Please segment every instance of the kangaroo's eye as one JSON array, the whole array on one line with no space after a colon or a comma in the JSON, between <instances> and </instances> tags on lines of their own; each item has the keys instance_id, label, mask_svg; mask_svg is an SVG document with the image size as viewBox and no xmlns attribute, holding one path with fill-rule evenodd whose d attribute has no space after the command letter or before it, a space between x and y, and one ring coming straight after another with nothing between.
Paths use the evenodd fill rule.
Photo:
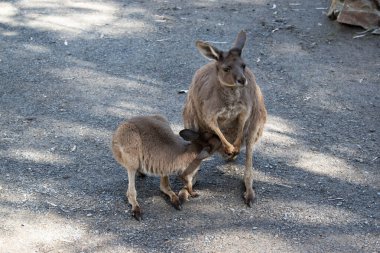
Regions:
<instances>
[{"instance_id":1,"label":"kangaroo's eye","mask_svg":"<svg viewBox=\"0 0 380 253\"><path fill-rule=\"evenodd\" d=\"M223 71L227 73L230 72L231 68L229 67L225 67L224 66Z\"/></svg>"},{"instance_id":2,"label":"kangaroo's eye","mask_svg":"<svg viewBox=\"0 0 380 253\"><path fill-rule=\"evenodd\" d=\"M244 70L246 68L246 64L242 64L241 66Z\"/></svg>"}]
</instances>

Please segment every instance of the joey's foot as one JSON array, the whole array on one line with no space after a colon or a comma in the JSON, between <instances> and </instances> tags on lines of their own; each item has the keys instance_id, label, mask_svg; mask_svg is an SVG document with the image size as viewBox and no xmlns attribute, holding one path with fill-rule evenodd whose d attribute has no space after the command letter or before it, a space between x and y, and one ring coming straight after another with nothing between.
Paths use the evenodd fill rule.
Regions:
<instances>
[{"instance_id":1,"label":"joey's foot","mask_svg":"<svg viewBox=\"0 0 380 253\"><path fill-rule=\"evenodd\" d=\"M250 191L248 189L244 194L244 200L248 207L252 207L253 203L255 200L256 199L255 192L252 188Z\"/></svg>"},{"instance_id":2,"label":"joey's foot","mask_svg":"<svg viewBox=\"0 0 380 253\"><path fill-rule=\"evenodd\" d=\"M184 188L180 190L179 195L178 193L180 203L183 204L185 202L189 200L189 195L190 197L189 191L188 193L187 189Z\"/></svg>"},{"instance_id":3,"label":"joey's foot","mask_svg":"<svg viewBox=\"0 0 380 253\"><path fill-rule=\"evenodd\" d=\"M178 210L182 210L182 204L180 200L177 196L173 196L175 197L172 197L171 202L174 207Z\"/></svg>"},{"instance_id":4,"label":"joey's foot","mask_svg":"<svg viewBox=\"0 0 380 253\"><path fill-rule=\"evenodd\" d=\"M132 215L136 220L141 221L142 217L142 213L140 207L139 206L135 207L132 211Z\"/></svg>"},{"instance_id":5,"label":"joey's foot","mask_svg":"<svg viewBox=\"0 0 380 253\"><path fill-rule=\"evenodd\" d=\"M196 198L200 196L201 195L197 192L195 191L191 191L193 192L190 192L190 196L193 198Z\"/></svg>"},{"instance_id":6,"label":"joey's foot","mask_svg":"<svg viewBox=\"0 0 380 253\"><path fill-rule=\"evenodd\" d=\"M179 193L179 195L178 193L180 203L182 204L187 201L189 201L189 197L196 198L200 196L200 194L198 192L194 191L189 192L186 188L183 188Z\"/></svg>"}]
</instances>

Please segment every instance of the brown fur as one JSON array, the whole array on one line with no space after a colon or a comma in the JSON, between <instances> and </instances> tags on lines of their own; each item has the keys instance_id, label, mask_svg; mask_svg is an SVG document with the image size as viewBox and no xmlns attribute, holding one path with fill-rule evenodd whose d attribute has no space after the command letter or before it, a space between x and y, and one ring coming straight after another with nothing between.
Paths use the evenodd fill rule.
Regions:
<instances>
[{"instance_id":1,"label":"brown fur","mask_svg":"<svg viewBox=\"0 0 380 253\"><path fill-rule=\"evenodd\" d=\"M236 40L233 48L227 52L223 52L207 43L198 41L197 46L201 53L206 57L215 60L197 70L193 78L185 104L183 112L184 126L195 131L215 133L220 139L223 145L224 150L220 150L233 158L239 153L241 145L246 144L246 165L244 179L246 190L244 195L246 203L250 206L254 199L255 194L252 188L253 180L253 174L252 161L253 147L262 134L267 114L264 103L263 96L259 87L256 83L254 75L249 68L245 66L244 62L240 55L244 46L246 37L245 32L240 32Z\"/></svg>"},{"instance_id":2,"label":"brown fur","mask_svg":"<svg viewBox=\"0 0 380 253\"><path fill-rule=\"evenodd\" d=\"M209 156L218 146L219 141L216 136L206 134L202 135L190 130L184 130L180 132L181 136L192 142L189 142L174 134L166 118L159 115L152 116L144 116L132 118L121 124L116 130L113 136L112 145L112 149L114 157L120 164L126 168L129 182L127 194L128 200L132 207L133 214L137 219L141 219L141 211L136 198L135 179L137 171L143 174L156 175L161 176L160 189L170 197L171 201L176 208L180 210L181 200L186 199L189 195L196 196L196 194L192 189L192 182L186 180L192 177L191 173L200 165L201 160ZM168 175L178 173L185 182L185 186L180 195L181 199L171 190Z\"/></svg>"}]
</instances>

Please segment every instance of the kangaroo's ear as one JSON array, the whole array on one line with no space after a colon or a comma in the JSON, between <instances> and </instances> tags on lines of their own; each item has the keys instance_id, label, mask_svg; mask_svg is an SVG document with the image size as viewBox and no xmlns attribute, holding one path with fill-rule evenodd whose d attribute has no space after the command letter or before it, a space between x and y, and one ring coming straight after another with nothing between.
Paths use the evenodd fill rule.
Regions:
<instances>
[{"instance_id":1,"label":"kangaroo's ear","mask_svg":"<svg viewBox=\"0 0 380 253\"><path fill-rule=\"evenodd\" d=\"M233 46L233 48L235 48L241 51L244 47L246 40L246 32L242 30L242 31L239 32Z\"/></svg>"},{"instance_id":2,"label":"kangaroo's ear","mask_svg":"<svg viewBox=\"0 0 380 253\"><path fill-rule=\"evenodd\" d=\"M184 140L189 141L194 141L199 139L200 137L199 133L196 132L192 130L188 129L184 129L180 131L179 134Z\"/></svg>"},{"instance_id":3,"label":"kangaroo's ear","mask_svg":"<svg viewBox=\"0 0 380 253\"><path fill-rule=\"evenodd\" d=\"M201 41L197 41L196 44L196 46L201 54L207 58L212 60L216 60L217 61L221 59L222 55L222 51L221 51L215 47L205 42Z\"/></svg>"}]
</instances>

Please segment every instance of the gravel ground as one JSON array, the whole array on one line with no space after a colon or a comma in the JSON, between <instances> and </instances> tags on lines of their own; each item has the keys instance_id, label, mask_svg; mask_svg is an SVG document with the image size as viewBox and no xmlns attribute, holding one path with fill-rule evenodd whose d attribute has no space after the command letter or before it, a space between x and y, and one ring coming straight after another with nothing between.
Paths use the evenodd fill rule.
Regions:
<instances>
[{"instance_id":1,"label":"gravel ground","mask_svg":"<svg viewBox=\"0 0 380 253\"><path fill-rule=\"evenodd\" d=\"M328 19L325 14L329 5L328 0L304 1L285 0L281 1L254 0L246 1L147 1L95 0L61 1L0 1L0 252L379 252L380 246L379 110L380 61L380 39L373 35L352 39L360 29L341 25ZM181 129L184 95L177 92L188 87L195 70L207 62L196 50L194 42L198 39L211 41L221 49L228 49L241 29L247 30L248 39L243 56L255 74L265 97L269 118L264 134L254 153L255 184L258 200L252 208L245 207L242 199L244 154L233 163L225 163L221 157L214 156L203 163L196 188L202 196L185 203L182 211L175 210L159 189L159 179L154 177L139 178L137 182L138 198L145 214L141 223L133 219L124 195L128 184L127 173L113 160L110 148L111 136L117 125L129 116L157 113L166 114L176 132ZM173 188L179 190L182 183L175 177L171 177Z\"/></svg>"}]
</instances>

